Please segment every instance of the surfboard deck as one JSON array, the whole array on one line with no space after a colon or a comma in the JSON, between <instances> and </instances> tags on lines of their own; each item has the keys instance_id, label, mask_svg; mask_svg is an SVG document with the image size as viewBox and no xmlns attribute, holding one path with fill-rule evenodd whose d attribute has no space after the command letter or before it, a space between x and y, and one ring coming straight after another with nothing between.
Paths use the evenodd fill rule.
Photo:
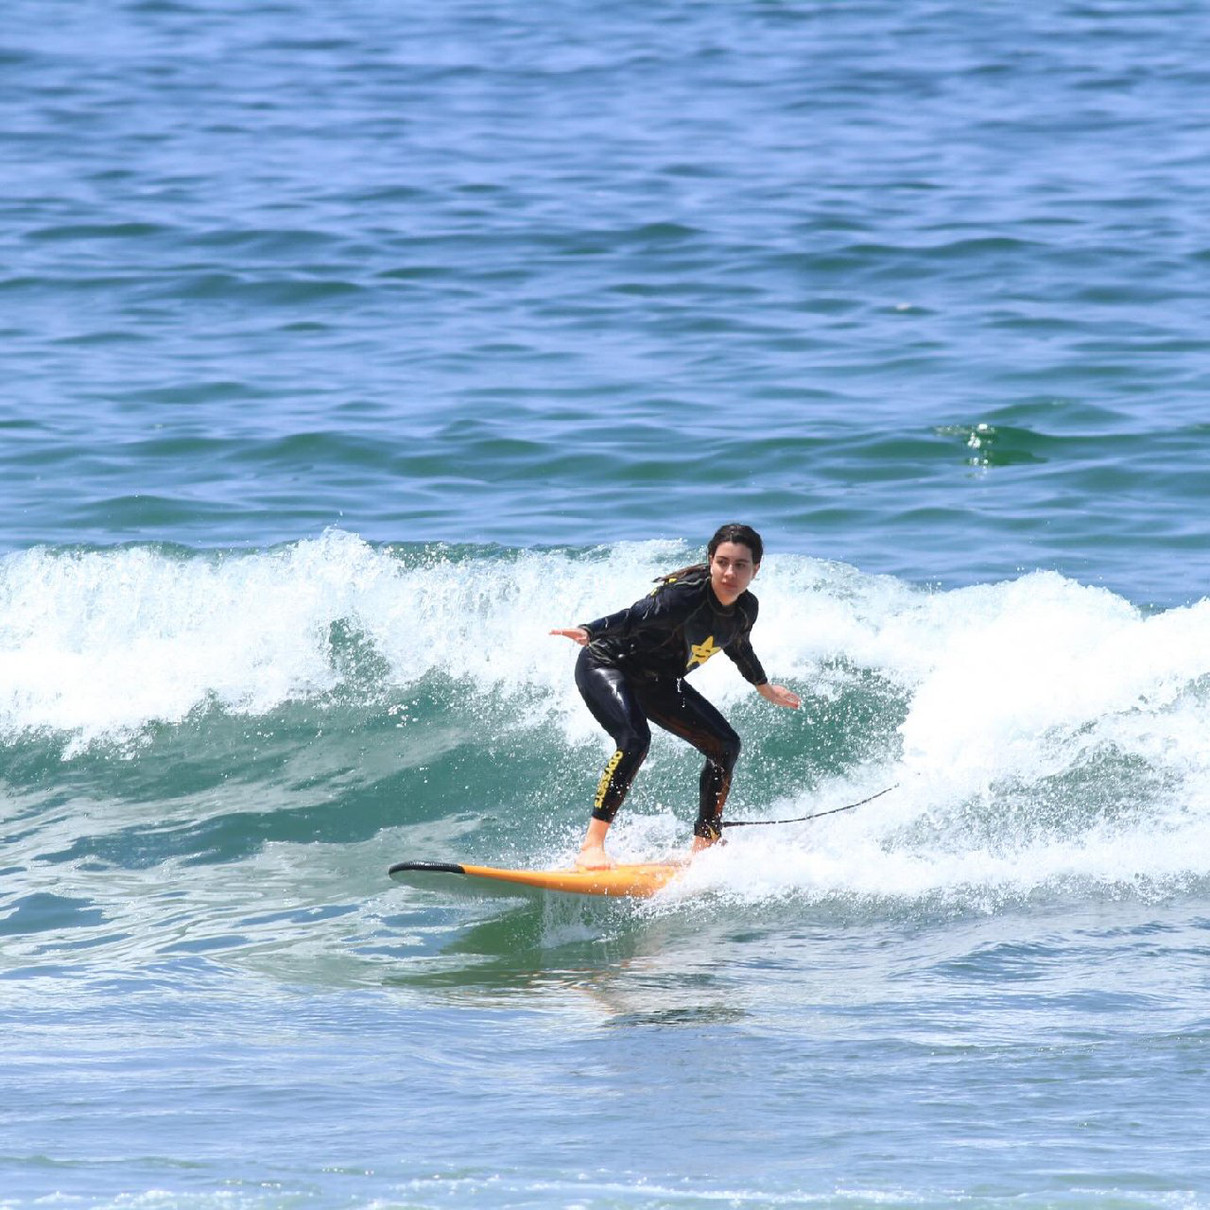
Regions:
<instances>
[{"instance_id":1,"label":"surfboard deck","mask_svg":"<svg viewBox=\"0 0 1210 1210\"><path fill-rule=\"evenodd\" d=\"M390 867L388 874L392 880L410 886L459 894L532 896L536 892L551 891L569 894L616 898L648 898L669 885L686 867L679 863L622 864L605 870L559 869L537 870L519 870L467 864L428 862L400 862Z\"/></svg>"}]
</instances>

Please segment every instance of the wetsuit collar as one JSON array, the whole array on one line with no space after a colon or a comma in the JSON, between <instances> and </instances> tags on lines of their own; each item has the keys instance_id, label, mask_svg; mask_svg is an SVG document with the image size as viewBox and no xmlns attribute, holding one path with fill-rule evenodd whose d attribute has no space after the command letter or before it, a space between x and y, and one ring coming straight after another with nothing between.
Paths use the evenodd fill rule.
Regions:
<instances>
[{"instance_id":1,"label":"wetsuit collar","mask_svg":"<svg viewBox=\"0 0 1210 1210\"><path fill-rule=\"evenodd\" d=\"M729 614L733 612L738 602L742 597L743 593L730 605L723 604L714 591L712 581L708 579L706 585L709 598L714 609L718 612Z\"/></svg>"}]
</instances>

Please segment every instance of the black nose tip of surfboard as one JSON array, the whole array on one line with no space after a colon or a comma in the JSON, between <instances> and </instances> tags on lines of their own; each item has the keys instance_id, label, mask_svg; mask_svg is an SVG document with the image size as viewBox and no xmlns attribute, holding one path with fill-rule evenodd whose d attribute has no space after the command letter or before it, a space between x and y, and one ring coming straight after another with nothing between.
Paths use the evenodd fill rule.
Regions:
<instances>
[{"instance_id":1,"label":"black nose tip of surfboard","mask_svg":"<svg viewBox=\"0 0 1210 1210\"><path fill-rule=\"evenodd\" d=\"M465 874L465 869L461 864L433 862L400 862L391 866L388 871L389 877L401 873L418 872L459 874Z\"/></svg>"}]
</instances>

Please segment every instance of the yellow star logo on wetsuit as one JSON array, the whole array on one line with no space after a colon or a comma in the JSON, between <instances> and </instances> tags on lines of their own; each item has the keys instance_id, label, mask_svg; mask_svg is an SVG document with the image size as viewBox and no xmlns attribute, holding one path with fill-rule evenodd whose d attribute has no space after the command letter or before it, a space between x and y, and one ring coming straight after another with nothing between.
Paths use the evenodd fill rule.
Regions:
<instances>
[{"instance_id":1,"label":"yellow star logo on wetsuit","mask_svg":"<svg viewBox=\"0 0 1210 1210\"><path fill-rule=\"evenodd\" d=\"M703 664L714 655L723 649L715 646L713 636L709 635L702 644L691 644L692 657L687 666L687 670L699 664Z\"/></svg>"}]
</instances>

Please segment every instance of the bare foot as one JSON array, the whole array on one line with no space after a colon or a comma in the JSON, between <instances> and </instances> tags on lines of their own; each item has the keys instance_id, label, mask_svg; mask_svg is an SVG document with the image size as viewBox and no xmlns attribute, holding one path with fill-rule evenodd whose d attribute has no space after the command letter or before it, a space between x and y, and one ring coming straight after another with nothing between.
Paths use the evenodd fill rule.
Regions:
<instances>
[{"instance_id":1,"label":"bare foot","mask_svg":"<svg viewBox=\"0 0 1210 1210\"><path fill-rule=\"evenodd\" d=\"M727 842L725 838L721 836L714 839L695 836L692 845L690 853L690 860L699 853L711 847L725 845Z\"/></svg>"},{"instance_id":2,"label":"bare foot","mask_svg":"<svg viewBox=\"0 0 1210 1210\"><path fill-rule=\"evenodd\" d=\"M586 845L581 848L576 861L577 868L585 870L597 870L613 868L616 863L608 855L602 846Z\"/></svg>"}]
</instances>

